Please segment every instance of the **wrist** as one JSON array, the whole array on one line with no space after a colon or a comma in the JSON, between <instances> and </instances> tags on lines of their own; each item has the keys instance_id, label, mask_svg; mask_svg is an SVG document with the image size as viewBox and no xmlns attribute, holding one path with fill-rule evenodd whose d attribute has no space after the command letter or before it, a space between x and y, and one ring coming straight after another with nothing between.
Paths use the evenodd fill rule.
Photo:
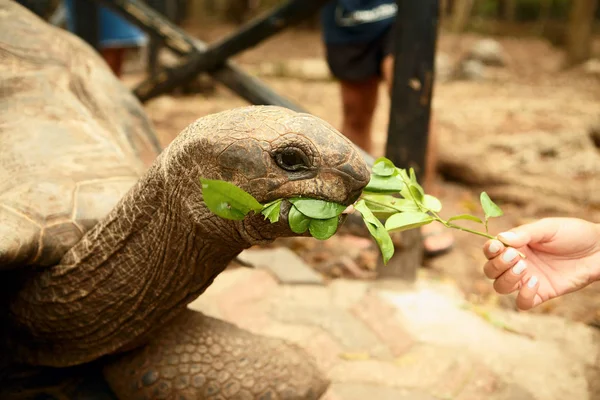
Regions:
<instances>
[{"instance_id":1,"label":"wrist","mask_svg":"<svg viewBox=\"0 0 600 400\"><path fill-rule=\"evenodd\" d=\"M594 224L597 232L595 250L594 255L591 260L591 277L590 282L595 282L600 281L600 223Z\"/></svg>"}]
</instances>

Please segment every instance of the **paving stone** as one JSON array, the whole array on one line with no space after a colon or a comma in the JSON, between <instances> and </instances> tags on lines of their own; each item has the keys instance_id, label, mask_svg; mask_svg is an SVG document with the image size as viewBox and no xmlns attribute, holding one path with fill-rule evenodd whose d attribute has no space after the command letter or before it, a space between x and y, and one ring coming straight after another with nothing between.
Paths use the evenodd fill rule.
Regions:
<instances>
[{"instance_id":1,"label":"paving stone","mask_svg":"<svg viewBox=\"0 0 600 400\"><path fill-rule=\"evenodd\" d=\"M297 344L303 346L311 341L316 336L321 333L320 329L317 327L295 324L286 324L275 321L271 321L261 329L260 333L267 336L275 337L289 341Z\"/></svg>"},{"instance_id":2,"label":"paving stone","mask_svg":"<svg viewBox=\"0 0 600 400\"><path fill-rule=\"evenodd\" d=\"M317 360L319 367L322 371L327 372L341 361L340 356L343 351L342 347L326 332L319 332L308 341L301 344L303 348L307 350Z\"/></svg>"},{"instance_id":3,"label":"paving stone","mask_svg":"<svg viewBox=\"0 0 600 400\"><path fill-rule=\"evenodd\" d=\"M284 303L288 305L298 306L317 307L330 308L332 305L332 296L330 288L326 286L306 285L279 285L269 298L272 303Z\"/></svg>"},{"instance_id":4,"label":"paving stone","mask_svg":"<svg viewBox=\"0 0 600 400\"><path fill-rule=\"evenodd\" d=\"M427 393L403 389L394 388L383 386L360 384L332 384L326 395L324 400L363 400L367 399L380 400L438 400L440 399Z\"/></svg>"},{"instance_id":5,"label":"paving stone","mask_svg":"<svg viewBox=\"0 0 600 400\"><path fill-rule=\"evenodd\" d=\"M344 279L336 279L328 285L329 292L331 297L331 301L334 306L347 309L351 307L362 299L366 293L369 287L369 283L363 281Z\"/></svg>"},{"instance_id":6,"label":"paving stone","mask_svg":"<svg viewBox=\"0 0 600 400\"><path fill-rule=\"evenodd\" d=\"M339 308L330 308L308 307L294 304L290 305L283 303L276 303L271 306L270 315L278 321L299 324L306 324L319 327L331 334L346 352L368 353L374 357L391 358L391 353L384 344L380 342L376 335L361 322L347 311Z\"/></svg>"},{"instance_id":7,"label":"paving stone","mask_svg":"<svg viewBox=\"0 0 600 400\"><path fill-rule=\"evenodd\" d=\"M242 261L247 262L253 265L257 268L267 270L277 278L281 283L290 284L324 284L324 279L291 250L285 247L276 247L278 248L260 249L252 249L244 251L238 256Z\"/></svg>"},{"instance_id":8,"label":"paving stone","mask_svg":"<svg viewBox=\"0 0 600 400\"><path fill-rule=\"evenodd\" d=\"M358 383L387 386L401 388L417 389L427 391L435 386L453 366L458 358L467 357L458 349L452 349L440 347L416 345L406 354L395 362L388 362L377 360L345 361L340 363L333 367L329 374L333 382L340 383Z\"/></svg>"},{"instance_id":9,"label":"paving stone","mask_svg":"<svg viewBox=\"0 0 600 400\"><path fill-rule=\"evenodd\" d=\"M267 314L267 305L261 301L270 295L277 287L277 283L267 271L253 271L246 279L240 280L220 292L216 298L219 306L219 310L224 319L236 324L243 328L248 329L254 332L259 332L265 326L269 324L270 320Z\"/></svg>"},{"instance_id":10,"label":"paving stone","mask_svg":"<svg viewBox=\"0 0 600 400\"><path fill-rule=\"evenodd\" d=\"M196 311L200 311L210 316L217 318L225 318L222 314L217 300L219 295L228 288L238 283L247 281L255 275L256 271L248 268L237 268L232 270L227 269L216 277L212 285L202 294L198 298L188 305L188 308ZM266 278L273 280L270 276Z\"/></svg>"},{"instance_id":11,"label":"paving stone","mask_svg":"<svg viewBox=\"0 0 600 400\"><path fill-rule=\"evenodd\" d=\"M396 316L396 309L376 295L371 293L363 297L361 301L356 304L352 307L351 312L368 326L390 349L393 355L397 357L403 354L413 345L414 341L410 334L404 329Z\"/></svg>"},{"instance_id":12,"label":"paving stone","mask_svg":"<svg viewBox=\"0 0 600 400\"><path fill-rule=\"evenodd\" d=\"M474 354L480 362L498 376L530 393L533 399L553 400L572 399L588 399L588 384L585 373L587 359L581 359L581 351L574 351L571 346L566 346L551 335L538 335L533 339L526 335L511 333L492 324L472 311L463 307L464 301L458 296L454 296L437 285L431 283L427 285L416 285L415 290L402 293L379 292L398 309L398 315L406 329L422 343L429 345L448 346L460 348L466 353ZM544 325L550 330L555 327L553 323L543 324L547 317L530 313L512 313L513 319L522 319L520 324L514 323L524 333L539 331ZM588 335L576 335L581 329L572 330L566 327L564 333L571 343L578 343L591 352L597 351L598 344L590 343ZM578 336L581 340L574 342Z\"/></svg>"},{"instance_id":13,"label":"paving stone","mask_svg":"<svg viewBox=\"0 0 600 400\"><path fill-rule=\"evenodd\" d=\"M486 380L485 376L473 381L476 384L471 384L466 388L457 396L452 399L457 400L479 400L483 399L490 400L530 400L537 397L516 384L499 384L496 382L492 383Z\"/></svg>"}]
</instances>

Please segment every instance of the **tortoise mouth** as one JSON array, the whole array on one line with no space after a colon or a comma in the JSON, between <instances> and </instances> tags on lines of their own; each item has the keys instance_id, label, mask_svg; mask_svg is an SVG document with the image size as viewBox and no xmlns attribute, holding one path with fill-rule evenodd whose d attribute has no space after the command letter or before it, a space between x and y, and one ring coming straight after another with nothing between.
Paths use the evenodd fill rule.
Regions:
<instances>
[{"instance_id":1,"label":"tortoise mouth","mask_svg":"<svg viewBox=\"0 0 600 400\"><path fill-rule=\"evenodd\" d=\"M284 223L289 228L289 221L288 217L292 204L288 199L283 199L281 205L279 221ZM354 213L354 208L352 204L347 206L345 210L338 216L338 224L337 231L344 224L350 214ZM308 230L301 234L294 233L294 236L303 237L313 237Z\"/></svg>"}]
</instances>

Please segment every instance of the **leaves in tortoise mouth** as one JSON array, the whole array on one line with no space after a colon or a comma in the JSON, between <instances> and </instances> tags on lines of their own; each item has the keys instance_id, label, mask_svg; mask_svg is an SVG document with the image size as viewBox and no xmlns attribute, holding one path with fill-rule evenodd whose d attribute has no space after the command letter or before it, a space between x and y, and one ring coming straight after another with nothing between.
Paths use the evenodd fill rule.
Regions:
<instances>
[{"instance_id":1,"label":"leaves in tortoise mouth","mask_svg":"<svg viewBox=\"0 0 600 400\"><path fill-rule=\"evenodd\" d=\"M294 233L299 234L305 233L311 223L311 219L298 210L294 204L290 208L288 215L288 220L290 228Z\"/></svg>"},{"instance_id":2,"label":"leaves in tortoise mouth","mask_svg":"<svg viewBox=\"0 0 600 400\"><path fill-rule=\"evenodd\" d=\"M205 179L201 178L204 202L210 211L223 218L234 220L242 220L251 211L259 213L264 207L251 195L235 185L225 181Z\"/></svg>"},{"instance_id":3,"label":"leaves in tortoise mouth","mask_svg":"<svg viewBox=\"0 0 600 400\"><path fill-rule=\"evenodd\" d=\"M312 236L317 239L321 240L325 240L330 238L336 233L338 225L339 219L337 216L329 219L312 219L309 225L309 230Z\"/></svg>"},{"instance_id":4,"label":"leaves in tortoise mouth","mask_svg":"<svg viewBox=\"0 0 600 400\"><path fill-rule=\"evenodd\" d=\"M322 200L307 198L292 198L288 200L303 214L308 217L316 219L328 219L339 216L348 206Z\"/></svg>"},{"instance_id":5,"label":"leaves in tortoise mouth","mask_svg":"<svg viewBox=\"0 0 600 400\"><path fill-rule=\"evenodd\" d=\"M261 212L265 217L266 218L272 223L278 222L280 216L281 204L282 200L280 199L269 203L265 204Z\"/></svg>"}]
</instances>

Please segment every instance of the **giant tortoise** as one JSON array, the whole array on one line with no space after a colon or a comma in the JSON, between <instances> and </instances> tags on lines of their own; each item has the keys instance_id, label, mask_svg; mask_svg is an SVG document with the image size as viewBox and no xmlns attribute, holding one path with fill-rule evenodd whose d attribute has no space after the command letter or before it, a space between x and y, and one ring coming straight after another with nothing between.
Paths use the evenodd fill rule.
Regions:
<instances>
[{"instance_id":1,"label":"giant tortoise","mask_svg":"<svg viewBox=\"0 0 600 400\"><path fill-rule=\"evenodd\" d=\"M295 235L287 224L288 203L283 205L279 222L272 224L262 216L251 214L241 221L224 220L209 211L203 201L200 177L232 181L262 202L295 196L311 197L348 205L355 201L368 181L368 169L354 145L319 118L276 107L256 106L234 109L198 119L179 134L159 155L153 130L139 104L88 45L68 33L51 27L13 1L0 0L0 320L0 398L113 399L317 399L329 385L307 353L286 341L254 335L231 324L191 311L185 306L201 294L243 249L273 241L279 237ZM156 159L146 168L143 159Z\"/></svg>"}]
</instances>

